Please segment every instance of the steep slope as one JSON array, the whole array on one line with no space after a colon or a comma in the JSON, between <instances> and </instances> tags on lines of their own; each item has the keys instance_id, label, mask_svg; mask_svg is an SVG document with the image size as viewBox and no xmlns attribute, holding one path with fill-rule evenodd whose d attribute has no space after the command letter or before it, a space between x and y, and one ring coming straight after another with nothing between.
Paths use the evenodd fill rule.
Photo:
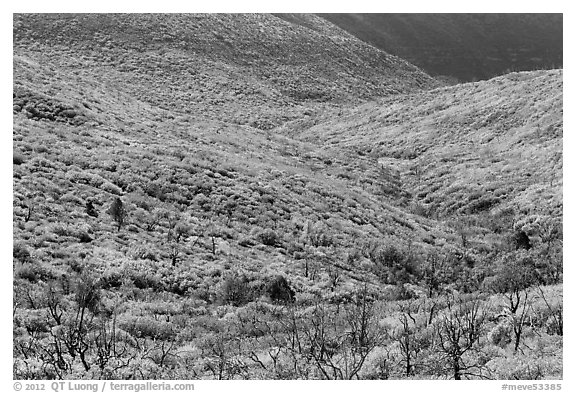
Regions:
<instances>
[{"instance_id":1,"label":"steep slope","mask_svg":"<svg viewBox=\"0 0 576 393\"><path fill-rule=\"evenodd\" d=\"M33 16L16 16L13 99L13 337L14 379L237 379L473 377L530 379L562 377L562 239L558 232L561 163L550 159L561 153L561 72L516 74L485 83L425 91L435 83L418 69L363 44L314 16L226 15L181 15ZM474 356L462 360L474 374L455 374L449 359L442 354L441 335L471 309L481 311L472 331ZM522 335L522 352L513 346L506 294L518 270L527 271L519 285L530 300L521 313L532 324ZM491 147L501 161L534 169L532 180L515 176L462 142L470 139ZM481 201L489 191L469 181L491 182L492 167L501 171L508 188L494 207ZM285 78L296 81L297 90L331 88L329 98L293 96ZM405 336L417 343L418 365L410 367L399 349ZM514 224L497 214L499 228L481 220L507 205L513 206ZM515 229L523 229L532 249L518 248L510 236ZM550 210L537 216L522 210L529 202ZM553 188L541 192L545 170L552 171ZM194 50L175 49L173 35L181 36ZM313 52L326 49L334 62L314 60ZM254 39L255 28L282 40ZM448 201L456 197L467 202L454 208ZM198 74L185 74L189 64L199 68ZM192 100L190 86L204 91ZM243 89L233 95L231 80ZM215 31L231 45L213 39ZM185 36L196 22L203 27ZM380 95L380 101L358 104ZM471 163L480 171L468 174ZM305 70L305 83L297 78Z\"/></svg>"},{"instance_id":2,"label":"steep slope","mask_svg":"<svg viewBox=\"0 0 576 393\"><path fill-rule=\"evenodd\" d=\"M374 161L397 172L416 203L420 204L428 214L450 215L459 214L499 213L511 208L517 213L550 215L559 218L562 214L562 132L563 128L562 71L539 71L510 74L487 81L460 85L368 104L333 119L302 130L298 136L304 140L328 145L337 149L352 149L372 157Z\"/></svg>"},{"instance_id":3,"label":"steep slope","mask_svg":"<svg viewBox=\"0 0 576 393\"><path fill-rule=\"evenodd\" d=\"M211 14L207 15L173 14L131 15L127 14L47 15L14 15L14 44L15 54L85 75L95 76L145 102L181 113L196 113L267 129L332 102L352 102L376 96L382 96L432 87L436 82L414 66L364 43L322 19L311 15L304 17L311 29L267 14Z\"/></svg>"},{"instance_id":4,"label":"steep slope","mask_svg":"<svg viewBox=\"0 0 576 393\"><path fill-rule=\"evenodd\" d=\"M444 76L463 81L485 80L510 71L562 68L563 48L562 14L515 14L318 14L359 38L385 51L399 56L419 66L434 76Z\"/></svg>"},{"instance_id":5,"label":"steep slope","mask_svg":"<svg viewBox=\"0 0 576 393\"><path fill-rule=\"evenodd\" d=\"M103 247L113 254L125 255L135 248L148 248L159 261L170 260L170 244L165 238L170 231L170 217L158 217L155 227L147 224L162 210L191 226L191 243L178 246L181 251L176 270L205 265L207 258L232 267L258 271L271 259L278 260L271 271L302 275L304 259L315 259L315 247L329 246L330 252L353 253L361 238L362 248L385 236L402 248L409 243L426 248L435 242L455 242L458 236L448 227L438 227L430 220L404 212L383 201L379 188L389 183L376 171L369 170L372 162L343 151L326 153L322 147L245 126L170 112L139 101L94 79L16 57L14 61L15 91L14 145L15 239L29 241L34 257L53 267L74 259L80 252L86 259ZM122 197L130 213L125 231L117 234L113 231L114 221L105 211L116 196ZM343 265L352 277L370 277L373 267L368 263L357 272ZM100 213L97 219L85 212L86 201L91 201ZM330 259L317 266L323 272L339 261ZM272 241L261 240L264 233L274 237ZM47 231L46 236L35 237L36 231ZM93 240L82 246L84 234ZM362 173L361 182L351 175Z\"/></svg>"}]
</instances>

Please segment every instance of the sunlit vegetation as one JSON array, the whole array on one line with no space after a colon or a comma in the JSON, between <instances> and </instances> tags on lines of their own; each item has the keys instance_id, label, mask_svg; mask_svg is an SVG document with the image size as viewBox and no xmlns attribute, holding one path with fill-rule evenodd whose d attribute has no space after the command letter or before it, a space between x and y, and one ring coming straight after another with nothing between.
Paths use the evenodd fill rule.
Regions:
<instances>
[{"instance_id":1,"label":"sunlit vegetation","mask_svg":"<svg viewBox=\"0 0 576 393\"><path fill-rule=\"evenodd\" d=\"M280 60L286 54L272 45L257 54L243 37L277 29L276 41L290 40L292 26L271 16L200 17L190 34L180 16L143 16L141 21L160 28L139 27L130 16L116 16L126 23L113 25L125 34L114 38L101 28L104 16L15 16L13 163L14 369L15 379L297 379L372 379L424 378L549 379L562 377L563 310L562 305L562 74L558 71L514 74L482 83L430 90L434 85L426 75L406 63L378 52L386 65L372 64L365 45L357 54L367 67L356 89L357 73L340 86L329 71L309 66L317 84L299 81L287 89L296 69ZM298 46L289 49L305 60L329 40L328 50L341 53L352 38L337 39L338 29L310 17L315 33L302 26L295 29ZM264 86L262 80L248 78L238 52L270 74L272 91L253 93L243 85L234 94L228 84L217 85L221 69L250 86ZM192 103L199 91L198 79L210 85L210 91ZM199 74L189 73L196 65L183 67L186 60L205 65ZM159 36L147 42L138 35L152 31ZM268 120L290 106L288 118ZM247 46L234 49L225 42L237 39ZM197 61L189 54L200 47L204 57ZM181 81L200 74L192 88ZM386 68L386 80L373 76ZM358 107L358 100L376 100ZM392 93L387 77L397 85Z\"/></svg>"}]
</instances>

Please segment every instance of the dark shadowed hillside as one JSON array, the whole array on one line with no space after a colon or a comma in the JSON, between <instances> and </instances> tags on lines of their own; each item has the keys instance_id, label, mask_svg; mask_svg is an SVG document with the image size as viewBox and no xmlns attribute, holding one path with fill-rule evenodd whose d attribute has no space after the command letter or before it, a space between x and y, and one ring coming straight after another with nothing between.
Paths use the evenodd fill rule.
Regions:
<instances>
[{"instance_id":1,"label":"dark shadowed hillside","mask_svg":"<svg viewBox=\"0 0 576 393\"><path fill-rule=\"evenodd\" d=\"M455 78L461 81L470 81L486 79L511 71L561 68L563 59L562 14L320 14L321 16L361 39L383 50L401 57L417 65L433 76L445 76Z\"/></svg>"}]
</instances>

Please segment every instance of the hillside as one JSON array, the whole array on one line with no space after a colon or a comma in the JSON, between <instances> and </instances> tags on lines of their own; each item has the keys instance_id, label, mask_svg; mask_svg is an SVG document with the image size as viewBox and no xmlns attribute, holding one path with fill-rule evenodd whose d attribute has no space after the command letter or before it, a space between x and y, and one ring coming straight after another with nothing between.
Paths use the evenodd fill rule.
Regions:
<instances>
[{"instance_id":1,"label":"hillside","mask_svg":"<svg viewBox=\"0 0 576 393\"><path fill-rule=\"evenodd\" d=\"M486 82L443 88L414 66L360 42L319 17L304 15L55 15L16 15L14 28L13 143L14 379L366 379L423 378L554 379L562 377L562 73L558 71L512 74ZM446 336L456 326L469 341L452 343L463 350L451 355ZM300 95L308 89L331 93L313 97Z\"/></svg>"},{"instance_id":2,"label":"hillside","mask_svg":"<svg viewBox=\"0 0 576 393\"><path fill-rule=\"evenodd\" d=\"M327 154L321 146L297 141L284 136L246 126L168 111L138 101L95 78L79 76L16 56L14 60L15 86L14 155L15 237L33 240L34 255L53 269L53 256L59 254L58 265L101 246L124 255L134 248L141 250L150 248L158 259L169 258L170 249L165 237L170 230L168 217L154 216L162 211L181 218L190 228L194 246L184 245L179 259L188 261L180 267L186 272L193 265L205 266L206 260L226 258L226 269L242 267L263 273L264 261L278 259L269 272L296 271L300 276L308 253L317 251L307 248L308 236L319 236L314 242L339 245L332 252L355 254L358 240L367 248L382 236L390 236L403 247L410 242L427 248L426 242L455 242L456 235L451 228L436 228L434 222L405 212L384 201L378 188L387 184L369 159L364 159L344 150ZM131 218L127 220L127 232L118 237L113 228L115 224L104 211L117 195L126 199ZM96 220L85 213L85 201L92 201L100 212ZM158 222L148 241L143 241L149 221L156 218ZM366 273L355 272L348 267L342 274L366 278L371 269L368 265ZM32 233L50 228L47 235L36 240ZM76 245L86 234L92 240L80 248ZM271 244L263 244L263 234L272 234ZM334 260L319 269L326 272ZM308 257L322 259L322 246L318 255Z\"/></svg>"},{"instance_id":3,"label":"hillside","mask_svg":"<svg viewBox=\"0 0 576 393\"><path fill-rule=\"evenodd\" d=\"M371 157L382 166L396 172L417 203L427 212L442 217L456 214L463 215L487 212L495 213L512 209L525 214L542 214L557 217L562 216L562 136L563 128L562 71L539 71L510 74L487 81L460 85L363 105L337 117L293 134L303 140L326 145L336 149L355 150ZM298 128L297 123L288 126L292 131Z\"/></svg>"},{"instance_id":4,"label":"hillside","mask_svg":"<svg viewBox=\"0 0 576 393\"><path fill-rule=\"evenodd\" d=\"M313 29L269 15L245 14L194 15L186 14L163 14L133 15L129 14L43 15L21 14L14 17L14 53L80 75L89 75L109 84L139 100L175 112L206 116L264 129L268 129L333 102L346 102L422 89L437 85L430 77L409 63L373 48L322 19L312 15L300 17Z\"/></svg>"},{"instance_id":5,"label":"hillside","mask_svg":"<svg viewBox=\"0 0 576 393\"><path fill-rule=\"evenodd\" d=\"M512 71L562 68L563 55L562 14L526 14L515 13L511 14L318 14L322 17L377 48L401 57L417 65L433 76L443 76L453 80L466 81L485 80Z\"/></svg>"}]
</instances>

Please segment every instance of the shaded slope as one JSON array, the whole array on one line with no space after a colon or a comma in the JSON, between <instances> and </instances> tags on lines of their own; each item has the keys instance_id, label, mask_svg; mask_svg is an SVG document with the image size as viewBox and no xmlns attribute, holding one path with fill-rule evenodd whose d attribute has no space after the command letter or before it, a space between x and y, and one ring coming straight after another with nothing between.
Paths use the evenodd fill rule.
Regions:
<instances>
[{"instance_id":1,"label":"shaded slope","mask_svg":"<svg viewBox=\"0 0 576 393\"><path fill-rule=\"evenodd\" d=\"M562 14L518 14L320 14L321 16L361 39L383 50L401 57L421 67L432 75L448 76L463 81L486 79L512 71L558 68L562 67L563 49Z\"/></svg>"}]
</instances>

